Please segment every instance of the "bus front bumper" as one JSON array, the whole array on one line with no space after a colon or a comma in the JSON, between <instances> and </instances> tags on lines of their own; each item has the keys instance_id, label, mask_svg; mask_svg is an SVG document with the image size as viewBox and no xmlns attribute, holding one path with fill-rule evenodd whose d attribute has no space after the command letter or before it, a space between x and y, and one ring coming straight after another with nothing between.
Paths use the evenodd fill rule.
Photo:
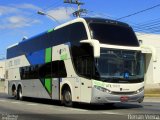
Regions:
<instances>
[{"instance_id":1,"label":"bus front bumper","mask_svg":"<svg viewBox=\"0 0 160 120\"><path fill-rule=\"evenodd\" d=\"M93 90L92 93L91 103L110 103L125 102L137 102L141 103L143 101L144 97L144 90L141 91L141 92L133 94L123 94L121 91L121 93L119 92L118 94L106 93L101 91L94 88L91 90Z\"/></svg>"}]
</instances>

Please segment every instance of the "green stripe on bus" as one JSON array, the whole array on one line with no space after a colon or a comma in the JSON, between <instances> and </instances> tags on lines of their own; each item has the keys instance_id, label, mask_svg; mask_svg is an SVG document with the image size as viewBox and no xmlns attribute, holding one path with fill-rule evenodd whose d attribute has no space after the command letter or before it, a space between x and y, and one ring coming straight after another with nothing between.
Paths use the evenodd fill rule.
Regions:
<instances>
[{"instance_id":1,"label":"green stripe on bus","mask_svg":"<svg viewBox=\"0 0 160 120\"><path fill-rule=\"evenodd\" d=\"M45 55L45 63L51 62L52 58L52 48L46 48Z\"/></svg>"},{"instance_id":2,"label":"green stripe on bus","mask_svg":"<svg viewBox=\"0 0 160 120\"><path fill-rule=\"evenodd\" d=\"M52 61L52 48L46 48L45 53L45 63L48 63ZM50 95L51 95L52 91L52 83L51 78L45 78L45 87Z\"/></svg>"},{"instance_id":3,"label":"green stripe on bus","mask_svg":"<svg viewBox=\"0 0 160 120\"><path fill-rule=\"evenodd\" d=\"M52 83L51 78L46 78L45 81L45 86L48 92L51 94L52 88Z\"/></svg>"},{"instance_id":4,"label":"green stripe on bus","mask_svg":"<svg viewBox=\"0 0 160 120\"><path fill-rule=\"evenodd\" d=\"M55 30L53 29L51 29L47 31L49 33Z\"/></svg>"},{"instance_id":5,"label":"green stripe on bus","mask_svg":"<svg viewBox=\"0 0 160 120\"><path fill-rule=\"evenodd\" d=\"M60 57L61 60L67 60L67 53L62 55Z\"/></svg>"}]
</instances>

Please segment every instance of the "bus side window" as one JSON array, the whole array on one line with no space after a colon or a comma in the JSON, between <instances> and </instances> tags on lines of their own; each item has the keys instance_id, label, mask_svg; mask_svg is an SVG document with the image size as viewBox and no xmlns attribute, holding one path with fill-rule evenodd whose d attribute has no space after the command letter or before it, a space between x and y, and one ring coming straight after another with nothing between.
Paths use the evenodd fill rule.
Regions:
<instances>
[{"instance_id":1,"label":"bus side window","mask_svg":"<svg viewBox=\"0 0 160 120\"><path fill-rule=\"evenodd\" d=\"M84 57L77 57L76 60L76 67L78 74L83 75L81 76L89 77L90 78L92 74L93 66L92 62L90 57L86 56L82 56Z\"/></svg>"},{"instance_id":2,"label":"bus side window","mask_svg":"<svg viewBox=\"0 0 160 120\"><path fill-rule=\"evenodd\" d=\"M66 69L65 66L64 61L59 61L59 67L58 65L59 70L58 68L59 76L60 77L67 77Z\"/></svg>"},{"instance_id":3,"label":"bus side window","mask_svg":"<svg viewBox=\"0 0 160 120\"><path fill-rule=\"evenodd\" d=\"M22 66L20 69L20 73L21 79L24 79L25 78L25 74L24 69Z\"/></svg>"},{"instance_id":4,"label":"bus side window","mask_svg":"<svg viewBox=\"0 0 160 120\"><path fill-rule=\"evenodd\" d=\"M56 78L61 77L67 77L66 69L65 66L64 61L53 61L52 64L52 77Z\"/></svg>"},{"instance_id":5,"label":"bus side window","mask_svg":"<svg viewBox=\"0 0 160 120\"><path fill-rule=\"evenodd\" d=\"M52 76L53 78L57 78L58 76L58 61L53 61L52 64Z\"/></svg>"},{"instance_id":6,"label":"bus side window","mask_svg":"<svg viewBox=\"0 0 160 120\"><path fill-rule=\"evenodd\" d=\"M51 78L51 62L44 64L39 67L39 77L42 78Z\"/></svg>"},{"instance_id":7,"label":"bus side window","mask_svg":"<svg viewBox=\"0 0 160 120\"><path fill-rule=\"evenodd\" d=\"M32 65L34 66L30 66L29 78L32 79L37 79L39 75L38 69L38 65Z\"/></svg>"}]
</instances>

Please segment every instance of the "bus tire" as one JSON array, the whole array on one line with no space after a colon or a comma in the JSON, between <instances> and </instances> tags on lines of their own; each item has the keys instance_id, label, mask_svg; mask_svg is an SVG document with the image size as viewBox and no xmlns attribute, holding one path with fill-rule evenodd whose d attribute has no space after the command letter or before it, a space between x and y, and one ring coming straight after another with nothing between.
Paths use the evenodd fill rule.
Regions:
<instances>
[{"instance_id":1,"label":"bus tire","mask_svg":"<svg viewBox=\"0 0 160 120\"><path fill-rule=\"evenodd\" d=\"M114 107L115 103L105 103L103 104L107 107Z\"/></svg>"},{"instance_id":2,"label":"bus tire","mask_svg":"<svg viewBox=\"0 0 160 120\"><path fill-rule=\"evenodd\" d=\"M12 88L12 95L14 98L15 100L17 98L17 94L15 85L13 85Z\"/></svg>"},{"instance_id":3,"label":"bus tire","mask_svg":"<svg viewBox=\"0 0 160 120\"><path fill-rule=\"evenodd\" d=\"M68 88L64 90L63 93L63 101L64 105L68 107L72 107L73 103L72 101L72 97L71 90Z\"/></svg>"},{"instance_id":4,"label":"bus tire","mask_svg":"<svg viewBox=\"0 0 160 120\"><path fill-rule=\"evenodd\" d=\"M17 99L22 101L23 99L22 90L21 86L19 86L17 92Z\"/></svg>"}]
</instances>

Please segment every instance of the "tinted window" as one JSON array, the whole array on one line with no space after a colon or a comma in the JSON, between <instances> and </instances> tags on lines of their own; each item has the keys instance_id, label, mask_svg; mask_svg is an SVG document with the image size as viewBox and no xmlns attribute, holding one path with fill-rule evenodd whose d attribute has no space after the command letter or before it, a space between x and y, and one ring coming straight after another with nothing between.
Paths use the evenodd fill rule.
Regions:
<instances>
[{"instance_id":1,"label":"tinted window","mask_svg":"<svg viewBox=\"0 0 160 120\"><path fill-rule=\"evenodd\" d=\"M56 43L51 45L56 45L64 43L69 41L69 36L68 32L69 32L68 26L64 26L66 27L63 27L52 32L48 33L48 36L51 42L54 43Z\"/></svg>"},{"instance_id":2,"label":"tinted window","mask_svg":"<svg viewBox=\"0 0 160 120\"><path fill-rule=\"evenodd\" d=\"M40 76L38 77L43 78L50 78L51 76L51 61L50 63L44 64L39 67L39 74Z\"/></svg>"},{"instance_id":3,"label":"tinted window","mask_svg":"<svg viewBox=\"0 0 160 120\"><path fill-rule=\"evenodd\" d=\"M52 77L56 77L54 78L59 77L67 77L66 69L65 66L64 61L54 61L52 64Z\"/></svg>"},{"instance_id":4,"label":"tinted window","mask_svg":"<svg viewBox=\"0 0 160 120\"><path fill-rule=\"evenodd\" d=\"M59 61L59 64L58 69L59 67L58 72L58 77L67 77L67 75L65 67L64 61Z\"/></svg>"},{"instance_id":5,"label":"tinted window","mask_svg":"<svg viewBox=\"0 0 160 120\"><path fill-rule=\"evenodd\" d=\"M87 56L82 56L84 57L79 57L75 58L75 63L76 61L75 66L76 69L78 74L86 77L91 77L93 68L93 61L91 57Z\"/></svg>"},{"instance_id":6,"label":"tinted window","mask_svg":"<svg viewBox=\"0 0 160 120\"><path fill-rule=\"evenodd\" d=\"M69 27L70 31L70 40L74 43L76 44L80 42L79 41L87 39L87 35L85 27L83 23L79 22L80 23L75 23L70 25Z\"/></svg>"},{"instance_id":7,"label":"tinted window","mask_svg":"<svg viewBox=\"0 0 160 120\"><path fill-rule=\"evenodd\" d=\"M88 44L81 44L78 46L74 45L73 44L71 48L72 52L72 57L75 70L77 74L85 77L91 77L93 69L93 64L94 60L93 55L93 50L92 46L91 46Z\"/></svg>"},{"instance_id":8,"label":"tinted window","mask_svg":"<svg viewBox=\"0 0 160 120\"><path fill-rule=\"evenodd\" d=\"M59 62L58 61L54 61L52 64L52 76L54 77L58 77L59 69Z\"/></svg>"},{"instance_id":9,"label":"tinted window","mask_svg":"<svg viewBox=\"0 0 160 120\"><path fill-rule=\"evenodd\" d=\"M89 26L90 26L92 38L99 40L101 44L102 43L116 45L133 46L139 46L138 40L137 39L133 31L130 27L123 26L110 24L98 23L90 23Z\"/></svg>"},{"instance_id":10,"label":"tinted window","mask_svg":"<svg viewBox=\"0 0 160 120\"><path fill-rule=\"evenodd\" d=\"M23 41L16 46L15 46L11 48L7 49L7 59L18 56L23 54L27 54L31 53L35 51L41 50L52 46L56 46L57 45L66 43L71 41L75 43L79 42L81 40L87 39L87 34L84 26L83 23L73 23L75 24L68 25L66 26L48 33L48 32L42 34L35 37L29 39L25 41Z\"/></svg>"},{"instance_id":11,"label":"tinted window","mask_svg":"<svg viewBox=\"0 0 160 120\"><path fill-rule=\"evenodd\" d=\"M30 74L28 74L29 77L33 79L38 78L39 74L39 70L38 72L39 66L37 65L32 66L30 68L30 72L29 70Z\"/></svg>"},{"instance_id":12,"label":"tinted window","mask_svg":"<svg viewBox=\"0 0 160 120\"><path fill-rule=\"evenodd\" d=\"M21 67L20 70L21 79L23 80L24 79L32 79L47 78L53 78L51 77L55 78L62 77L67 77L66 69L65 66L64 61L52 61L54 62L50 62L46 64L36 65Z\"/></svg>"}]
</instances>

